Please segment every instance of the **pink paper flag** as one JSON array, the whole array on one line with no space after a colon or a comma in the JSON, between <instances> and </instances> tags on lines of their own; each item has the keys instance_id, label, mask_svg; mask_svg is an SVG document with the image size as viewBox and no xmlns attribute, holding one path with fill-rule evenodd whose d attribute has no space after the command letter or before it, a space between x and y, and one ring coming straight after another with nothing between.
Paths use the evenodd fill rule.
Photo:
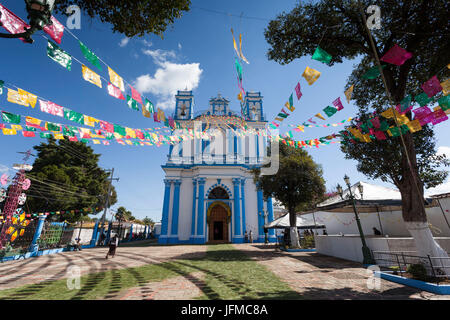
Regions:
<instances>
[{"instance_id":1,"label":"pink paper flag","mask_svg":"<svg viewBox=\"0 0 450 320\"><path fill-rule=\"evenodd\" d=\"M1 4L0 5L0 21L2 25L2 27L12 34L22 33L25 32L25 28L30 28L30 26L12 12L5 7ZM21 38L19 38L23 41L25 40Z\"/></svg>"},{"instance_id":2,"label":"pink paper flag","mask_svg":"<svg viewBox=\"0 0 450 320\"><path fill-rule=\"evenodd\" d=\"M381 124L380 125L380 121L378 117L374 117L376 118L371 119L371 121L374 127L376 128L380 128Z\"/></svg>"},{"instance_id":3,"label":"pink paper flag","mask_svg":"<svg viewBox=\"0 0 450 320\"><path fill-rule=\"evenodd\" d=\"M108 83L108 91L109 95L110 95L118 99L125 100L125 98L121 90L112 84L110 83Z\"/></svg>"},{"instance_id":4,"label":"pink paper flag","mask_svg":"<svg viewBox=\"0 0 450 320\"><path fill-rule=\"evenodd\" d=\"M160 122L160 120L158 120L158 113L156 112L153 114L154 118L155 123L156 122Z\"/></svg>"},{"instance_id":5,"label":"pink paper flag","mask_svg":"<svg viewBox=\"0 0 450 320\"><path fill-rule=\"evenodd\" d=\"M315 124L317 123L313 121L311 117L308 121L314 124Z\"/></svg>"},{"instance_id":6,"label":"pink paper flag","mask_svg":"<svg viewBox=\"0 0 450 320\"><path fill-rule=\"evenodd\" d=\"M56 42L61 45L61 41L64 31L64 25L59 22L54 16L51 16L51 18L52 24L44 27L43 30L45 32Z\"/></svg>"},{"instance_id":7,"label":"pink paper flag","mask_svg":"<svg viewBox=\"0 0 450 320\"><path fill-rule=\"evenodd\" d=\"M144 139L144 135L142 131L138 129L135 129L136 136L140 139Z\"/></svg>"},{"instance_id":8,"label":"pink paper flag","mask_svg":"<svg viewBox=\"0 0 450 320\"><path fill-rule=\"evenodd\" d=\"M106 140L104 140L102 141L104 145L110 145L110 142Z\"/></svg>"},{"instance_id":9,"label":"pink paper flag","mask_svg":"<svg viewBox=\"0 0 450 320\"><path fill-rule=\"evenodd\" d=\"M78 141L78 140L76 136L70 137L69 135L69 141L76 141L74 142Z\"/></svg>"},{"instance_id":10,"label":"pink paper flag","mask_svg":"<svg viewBox=\"0 0 450 320\"><path fill-rule=\"evenodd\" d=\"M40 106L41 111L44 112L57 116L64 117L64 114L63 107L60 106L52 102L48 101L39 100Z\"/></svg>"},{"instance_id":11,"label":"pink paper flag","mask_svg":"<svg viewBox=\"0 0 450 320\"><path fill-rule=\"evenodd\" d=\"M333 101L332 104L336 107L338 111L342 110L344 108L340 99L340 97L339 97Z\"/></svg>"},{"instance_id":12,"label":"pink paper flag","mask_svg":"<svg viewBox=\"0 0 450 320\"><path fill-rule=\"evenodd\" d=\"M296 93L298 101L300 99L302 95L301 90L300 83L298 82L295 88Z\"/></svg>"},{"instance_id":13,"label":"pink paper flag","mask_svg":"<svg viewBox=\"0 0 450 320\"><path fill-rule=\"evenodd\" d=\"M433 117L431 121L433 125L435 125L441 122L448 120L448 116L445 113L441 108L439 108L432 113Z\"/></svg>"},{"instance_id":14,"label":"pink paper flag","mask_svg":"<svg viewBox=\"0 0 450 320\"><path fill-rule=\"evenodd\" d=\"M439 79L435 76L433 76L433 77L423 84L421 87L423 90L428 96L429 97L431 97L442 91L442 87L441 87Z\"/></svg>"},{"instance_id":15,"label":"pink paper flag","mask_svg":"<svg viewBox=\"0 0 450 320\"><path fill-rule=\"evenodd\" d=\"M413 112L415 116L414 117L415 120L419 120L420 125L422 126L428 123L432 120L433 116L432 112L427 106L423 106L423 107L416 108ZM431 118L429 117L431 114Z\"/></svg>"},{"instance_id":16,"label":"pink paper flag","mask_svg":"<svg viewBox=\"0 0 450 320\"><path fill-rule=\"evenodd\" d=\"M105 121L101 121L100 119L100 125L102 129L110 133L114 133L114 125Z\"/></svg>"},{"instance_id":17,"label":"pink paper flag","mask_svg":"<svg viewBox=\"0 0 450 320\"><path fill-rule=\"evenodd\" d=\"M394 64L398 66L403 65L406 60L410 59L413 55L409 52L395 44L380 60L389 63Z\"/></svg>"},{"instance_id":18,"label":"pink paper flag","mask_svg":"<svg viewBox=\"0 0 450 320\"><path fill-rule=\"evenodd\" d=\"M141 96L138 91L134 89L134 88L130 86L132 94L132 98L141 104L143 104Z\"/></svg>"},{"instance_id":19,"label":"pink paper flag","mask_svg":"<svg viewBox=\"0 0 450 320\"><path fill-rule=\"evenodd\" d=\"M375 131L374 133L375 137L379 140L386 140L386 137L383 131Z\"/></svg>"}]
</instances>

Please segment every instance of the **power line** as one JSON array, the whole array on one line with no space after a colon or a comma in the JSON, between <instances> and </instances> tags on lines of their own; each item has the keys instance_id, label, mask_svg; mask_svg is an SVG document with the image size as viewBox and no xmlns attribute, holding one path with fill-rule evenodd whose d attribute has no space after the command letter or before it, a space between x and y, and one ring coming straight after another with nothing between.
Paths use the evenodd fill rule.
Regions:
<instances>
[{"instance_id":1,"label":"power line","mask_svg":"<svg viewBox=\"0 0 450 320\"><path fill-rule=\"evenodd\" d=\"M239 15L226 12L222 11L215 10L201 7L195 6L191 6L191 8L202 10L208 12L224 15L228 16L232 16L240 18L256 20L265 21L271 21L272 19L263 18L259 17L245 16L241 14Z\"/></svg>"}]
</instances>

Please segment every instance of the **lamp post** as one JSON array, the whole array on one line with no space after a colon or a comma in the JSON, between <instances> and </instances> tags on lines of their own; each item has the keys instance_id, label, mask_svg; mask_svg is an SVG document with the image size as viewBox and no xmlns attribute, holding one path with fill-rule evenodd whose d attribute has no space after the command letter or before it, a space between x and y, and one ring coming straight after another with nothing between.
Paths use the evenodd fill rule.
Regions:
<instances>
[{"instance_id":1,"label":"lamp post","mask_svg":"<svg viewBox=\"0 0 450 320\"><path fill-rule=\"evenodd\" d=\"M29 43L33 43L31 36L33 34L38 30L42 30L46 26L52 24L51 19L52 13L53 7L54 9L55 0L25 0L26 5L26 9L28 13L27 17L29 20L30 28L26 29L25 32L13 34L6 34L0 33L0 38L23 38L25 42Z\"/></svg>"},{"instance_id":2,"label":"lamp post","mask_svg":"<svg viewBox=\"0 0 450 320\"><path fill-rule=\"evenodd\" d=\"M356 207L355 197L352 192L351 187L349 176L345 175L344 180L348 188L349 192L349 198L351 199L353 208L355 215L356 220L362 243L363 263L367 265L370 264L376 264L372 256L370 249L367 247L363 231L361 225L358 213ZM340 197L344 200L342 187L338 183L337 189ZM363 196L363 187L360 183L358 186L358 190L361 195L361 199Z\"/></svg>"}]
</instances>

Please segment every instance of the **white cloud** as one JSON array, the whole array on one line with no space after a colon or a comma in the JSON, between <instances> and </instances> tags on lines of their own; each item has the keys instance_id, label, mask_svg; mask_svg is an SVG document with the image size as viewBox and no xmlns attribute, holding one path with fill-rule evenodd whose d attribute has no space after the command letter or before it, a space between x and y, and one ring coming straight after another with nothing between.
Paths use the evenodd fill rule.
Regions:
<instances>
[{"instance_id":1,"label":"white cloud","mask_svg":"<svg viewBox=\"0 0 450 320\"><path fill-rule=\"evenodd\" d=\"M153 50L148 50L150 49L146 50L142 50L144 54L152 57L157 64L167 61L170 58L176 58L176 55L174 51L167 51L159 49Z\"/></svg>"},{"instance_id":2,"label":"white cloud","mask_svg":"<svg viewBox=\"0 0 450 320\"><path fill-rule=\"evenodd\" d=\"M450 193L450 180L447 179L447 181L440 185L436 187L428 189L425 192L425 196L429 196L434 195L445 193Z\"/></svg>"},{"instance_id":3,"label":"white cloud","mask_svg":"<svg viewBox=\"0 0 450 320\"><path fill-rule=\"evenodd\" d=\"M9 169L7 166L0 164L0 173L6 173L10 170Z\"/></svg>"},{"instance_id":4,"label":"white cloud","mask_svg":"<svg viewBox=\"0 0 450 320\"><path fill-rule=\"evenodd\" d=\"M440 146L442 147L438 147L437 154L440 155L446 155L447 158L450 159L450 147L446 146Z\"/></svg>"},{"instance_id":5,"label":"white cloud","mask_svg":"<svg viewBox=\"0 0 450 320\"><path fill-rule=\"evenodd\" d=\"M120 47L125 47L128 43L130 39L127 37L126 37L122 39L119 44Z\"/></svg>"},{"instance_id":6,"label":"white cloud","mask_svg":"<svg viewBox=\"0 0 450 320\"><path fill-rule=\"evenodd\" d=\"M156 105L162 109L173 109L175 105L175 100L174 96L178 90L193 90L198 87L201 75L203 71L200 67L200 63L178 64L166 61L159 63L159 67L153 76L148 74L142 75L136 79L135 84L137 90L143 93L151 93L157 96L158 100Z\"/></svg>"},{"instance_id":7,"label":"white cloud","mask_svg":"<svg viewBox=\"0 0 450 320\"><path fill-rule=\"evenodd\" d=\"M150 41L148 41L144 39L143 42L145 46L150 47L154 44Z\"/></svg>"},{"instance_id":8,"label":"white cloud","mask_svg":"<svg viewBox=\"0 0 450 320\"><path fill-rule=\"evenodd\" d=\"M178 44L178 49L181 50L182 48L182 46L179 42Z\"/></svg>"},{"instance_id":9,"label":"white cloud","mask_svg":"<svg viewBox=\"0 0 450 320\"><path fill-rule=\"evenodd\" d=\"M147 74L139 76L134 82L136 89L143 93L151 93L157 97L156 107L167 110L174 109L175 105L175 95L178 90L193 90L197 88L199 84L201 75L203 71L200 67L200 63L192 63L182 64L168 61L168 59L175 59L176 55L174 51L168 51L158 49L154 50L143 50L144 54L150 56L159 67L153 75Z\"/></svg>"}]
</instances>

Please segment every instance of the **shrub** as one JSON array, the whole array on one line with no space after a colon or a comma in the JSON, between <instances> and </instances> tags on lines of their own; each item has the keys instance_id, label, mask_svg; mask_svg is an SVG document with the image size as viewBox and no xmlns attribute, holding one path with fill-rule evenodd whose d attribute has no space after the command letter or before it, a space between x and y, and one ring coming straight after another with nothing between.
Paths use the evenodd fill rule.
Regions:
<instances>
[{"instance_id":1,"label":"shrub","mask_svg":"<svg viewBox=\"0 0 450 320\"><path fill-rule=\"evenodd\" d=\"M411 264L413 265L409 265L406 271L411 274L413 278L419 280L426 281L428 277L427 274L427 272L425 266L422 264Z\"/></svg>"}]
</instances>

